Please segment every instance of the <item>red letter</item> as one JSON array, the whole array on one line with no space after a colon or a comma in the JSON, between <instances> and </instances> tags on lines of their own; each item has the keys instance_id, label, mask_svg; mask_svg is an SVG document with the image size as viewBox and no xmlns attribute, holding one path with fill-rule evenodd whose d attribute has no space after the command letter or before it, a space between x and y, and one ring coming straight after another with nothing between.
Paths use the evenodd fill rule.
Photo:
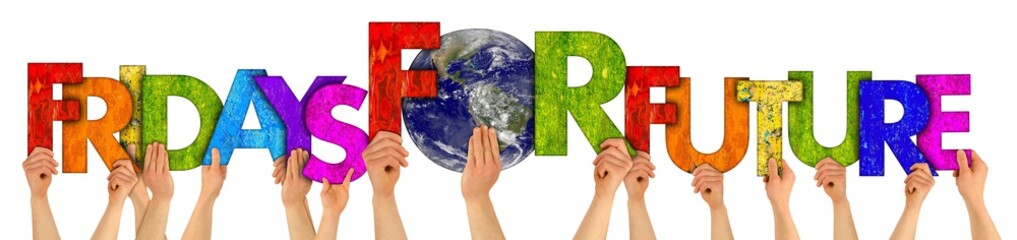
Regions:
<instances>
[{"instance_id":1,"label":"red letter","mask_svg":"<svg viewBox=\"0 0 1017 240\"><path fill-rule=\"evenodd\" d=\"M635 150L649 152L650 140L649 128L651 124L672 124L677 122L677 108L675 103L650 103L650 87L679 87L679 67L628 67L627 72L625 100L625 130L626 138Z\"/></svg>"},{"instance_id":2,"label":"red letter","mask_svg":"<svg viewBox=\"0 0 1017 240\"><path fill-rule=\"evenodd\" d=\"M436 74L435 70L401 70L401 49L435 49L440 48L440 42L439 23L399 23L383 22L379 23L371 22L369 26L369 109L369 136L371 140L378 131L387 131L399 134L401 127L401 97L437 97Z\"/></svg>"},{"instance_id":3,"label":"red letter","mask_svg":"<svg viewBox=\"0 0 1017 240\"><path fill-rule=\"evenodd\" d=\"M57 83L64 84L78 84L82 82L82 64L78 63L29 63L28 68L28 137L27 152L30 153L36 147L53 148L52 137L52 121L79 121L79 102L71 100L53 100L52 85Z\"/></svg>"}]
</instances>

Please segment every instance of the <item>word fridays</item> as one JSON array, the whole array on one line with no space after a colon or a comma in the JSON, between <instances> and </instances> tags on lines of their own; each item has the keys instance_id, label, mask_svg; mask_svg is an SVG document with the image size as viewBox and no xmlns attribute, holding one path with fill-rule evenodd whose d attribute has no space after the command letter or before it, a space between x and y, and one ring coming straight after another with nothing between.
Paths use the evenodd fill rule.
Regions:
<instances>
[{"instance_id":1,"label":"word fridays","mask_svg":"<svg viewBox=\"0 0 1017 240\"><path fill-rule=\"evenodd\" d=\"M811 71L790 71L787 80L725 79L725 136L719 152L703 153L692 147L690 133L690 78L680 77L678 66L647 67L627 66L621 48L608 36L593 32L537 32L535 51L535 138L537 155L567 155L567 112L571 112L595 152L605 139L626 137L630 151L649 151L649 124L666 124L667 150L676 167L689 172L696 166L707 162L724 173L740 163L748 148L748 102L757 102L757 175L767 175L767 159L782 157L782 102L789 102L789 144L799 160L811 166L828 156L846 166L860 161L860 176L883 176L885 142L907 173L913 163L928 162L933 171L957 169L955 150L941 150L941 132L968 132L968 112L941 112L941 95L970 95L970 75L918 75L915 83L901 80L872 80L870 71L847 72L847 127L844 142L832 148L819 145L813 137L813 79ZM201 129L191 146L169 151L170 170L188 170L211 162L210 148L220 148L222 163L227 165L235 148L268 148L274 160L295 148L311 149L310 136L344 147L347 159L337 164L326 163L312 154L303 174L309 178L341 182L348 169L355 169L354 180L366 173L361 153L377 131L401 132L401 98L435 98L437 92L435 70L401 70L401 49L436 49L440 47L439 23L369 23L370 92L344 83L344 76L319 76L299 101L281 76L269 76L266 70L239 69L224 104L209 86L197 78L184 75L149 75L144 66L120 66L120 80L102 77L82 77L82 63L28 63L28 151L36 147L52 148L52 121L63 121L63 173L87 173L87 142L91 141L108 168L115 160L128 158L123 145L137 144L143 154L148 143L167 140L167 98L174 95L191 101L199 111ZM368 95L370 107L368 132L330 116L331 109L342 104L359 110ZM589 60L594 74L586 86L567 87L567 60L571 55ZM615 98L625 88L625 135L610 121L601 105ZM87 100L89 96L102 98L108 106L104 118L87 121ZM884 123L884 100L898 101L904 108L904 116L896 123ZM240 128L252 103L262 129L250 130ZM666 87L666 103L649 103L650 87ZM52 85L63 84L62 100L52 100ZM111 135L119 131L120 145ZM909 139L917 134L917 145Z\"/></svg>"}]
</instances>

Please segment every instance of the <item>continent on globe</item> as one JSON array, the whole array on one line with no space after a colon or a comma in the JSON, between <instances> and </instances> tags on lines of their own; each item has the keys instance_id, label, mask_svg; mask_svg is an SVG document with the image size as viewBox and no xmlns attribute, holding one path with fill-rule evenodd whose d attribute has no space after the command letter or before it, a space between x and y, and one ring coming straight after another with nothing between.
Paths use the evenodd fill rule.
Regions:
<instances>
[{"instance_id":1,"label":"continent on globe","mask_svg":"<svg viewBox=\"0 0 1017 240\"><path fill-rule=\"evenodd\" d=\"M534 53L527 45L511 35L499 31L486 29L464 29L441 35L441 49L422 50L411 63L410 70L436 69L437 75L438 94L436 98L404 98L402 106L404 122L411 139L424 155L440 166L453 171L462 172L467 161L468 141L475 126L486 125L497 129L502 169L507 169L519 163L534 151Z\"/></svg>"}]
</instances>

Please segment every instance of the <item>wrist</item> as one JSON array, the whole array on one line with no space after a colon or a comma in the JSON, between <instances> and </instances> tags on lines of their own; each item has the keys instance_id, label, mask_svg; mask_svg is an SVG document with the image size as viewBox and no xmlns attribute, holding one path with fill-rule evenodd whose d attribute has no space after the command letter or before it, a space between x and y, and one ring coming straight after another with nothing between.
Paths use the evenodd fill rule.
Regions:
<instances>
[{"instance_id":1,"label":"wrist","mask_svg":"<svg viewBox=\"0 0 1017 240\"><path fill-rule=\"evenodd\" d=\"M598 187L595 192L595 197L602 198L608 198L606 197L614 198L615 195L617 191L617 186L606 186L604 187Z\"/></svg>"},{"instance_id":2,"label":"wrist","mask_svg":"<svg viewBox=\"0 0 1017 240\"><path fill-rule=\"evenodd\" d=\"M630 193L628 196L630 202L644 202L645 200L645 195L643 194L637 194L639 193L634 194Z\"/></svg>"},{"instance_id":3,"label":"wrist","mask_svg":"<svg viewBox=\"0 0 1017 240\"><path fill-rule=\"evenodd\" d=\"M478 195L468 196L464 196L464 199L467 205L474 205L481 204L487 202L491 202L491 200L489 196L489 194L476 194Z\"/></svg>"},{"instance_id":4,"label":"wrist","mask_svg":"<svg viewBox=\"0 0 1017 240\"><path fill-rule=\"evenodd\" d=\"M151 201L149 202L169 202L172 197L172 195L167 196L161 195L153 195Z\"/></svg>"},{"instance_id":5,"label":"wrist","mask_svg":"<svg viewBox=\"0 0 1017 240\"><path fill-rule=\"evenodd\" d=\"M32 195L31 196L31 201L35 202L38 201L43 201L48 202L48 196L45 194L34 194Z\"/></svg>"},{"instance_id":6,"label":"wrist","mask_svg":"<svg viewBox=\"0 0 1017 240\"><path fill-rule=\"evenodd\" d=\"M343 210L339 209L325 208L321 217L327 219L338 220Z\"/></svg>"},{"instance_id":7,"label":"wrist","mask_svg":"<svg viewBox=\"0 0 1017 240\"><path fill-rule=\"evenodd\" d=\"M283 201L284 206L299 206L303 205L306 200L306 198L283 198L282 203Z\"/></svg>"},{"instance_id":8,"label":"wrist","mask_svg":"<svg viewBox=\"0 0 1017 240\"><path fill-rule=\"evenodd\" d=\"M376 200L394 200L394 193L392 192L383 192L375 191L374 195L373 193L373 198Z\"/></svg>"},{"instance_id":9,"label":"wrist","mask_svg":"<svg viewBox=\"0 0 1017 240\"><path fill-rule=\"evenodd\" d=\"M832 204L836 207L850 206L849 205L849 203L847 199L845 198L832 198Z\"/></svg>"},{"instance_id":10,"label":"wrist","mask_svg":"<svg viewBox=\"0 0 1017 240\"><path fill-rule=\"evenodd\" d=\"M709 204L711 211L722 211L726 212L726 205L723 203L718 203L716 204Z\"/></svg>"}]
</instances>

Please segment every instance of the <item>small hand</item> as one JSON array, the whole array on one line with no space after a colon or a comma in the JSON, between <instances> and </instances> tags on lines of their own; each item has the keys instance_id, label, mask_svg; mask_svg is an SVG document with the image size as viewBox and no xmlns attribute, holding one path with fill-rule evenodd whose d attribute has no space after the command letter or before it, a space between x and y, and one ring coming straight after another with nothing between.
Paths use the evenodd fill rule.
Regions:
<instances>
[{"instance_id":1,"label":"small hand","mask_svg":"<svg viewBox=\"0 0 1017 240\"><path fill-rule=\"evenodd\" d=\"M409 153L402 146L402 139L399 135L389 132L382 131L377 133L374 138L362 154L373 189L375 196L393 196L394 186L398 180L400 173L400 167L407 167L409 163L405 160Z\"/></svg>"},{"instance_id":2,"label":"small hand","mask_svg":"<svg viewBox=\"0 0 1017 240\"><path fill-rule=\"evenodd\" d=\"M605 140L601 145L602 152L597 155L593 163L595 166L595 171L594 175L596 186L596 192L597 196L605 196L609 194L613 195L633 165L632 160L627 151L626 145L624 140L619 138Z\"/></svg>"},{"instance_id":3,"label":"small hand","mask_svg":"<svg viewBox=\"0 0 1017 240\"><path fill-rule=\"evenodd\" d=\"M147 201L149 198L148 191L147 187L144 182L143 172L139 173L135 173L136 184L133 186L132 190L128 196L133 200L142 200ZM132 163L138 162L136 156L137 147L135 144L129 144L127 148L127 152L129 156Z\"/></svg>"},{"instance_id":4,"label":"small hand","mask_svg":"<svg viewBox=\"0 0 1017 240\"><path fill-rule=\"evenodd\" d=\"M134 164L132 160L125 159L116 161L113 166L113 169L107 178L108 182L109 181L107 190L109 191L110 202L123 202L132 191L133 193L133 188L138 180L137 176L134 171Z\"/></svg>"},{"instance_id":5,"label":"small hand","mask_svg":"<svg viewBox=\"0 0 1017 240\"><path fill-rule=\"evenodd\" d=\"M763 181L764 181L766 187L767 195L773 205L783 206L787 206L789 203L790 194L795 180L795 174L787 164L781 164L783 169L779 169L776 159L770 158L768 164L769 176L764 177ZM781 160L782 163L787 163Z\"/></svg>"},{"instance_id":6,"label":"small hand","mask_svg":"<svg viewBox=\"0 0 1017 240\"><path fill-rule=\"evenodd\" d=\"M630 199L641 200L644 198L645 191L647 190L650 178L654 178L655 165L651 162L649 153L641 151L637 151L637 156L632 161L632 166L631 168L625 177L624 182Z\"/></svg>"},{"instance_id":7,"label":"small hand","mask_svg":"<svg viewBox=\"0 0 1017 240\"><path fill-rule=\"evenodd\" d=\"M23 167L31 190L32 197L37 197L42 198L47 196L48 189L52 181L52 176L58 173L56 169L58 163L53 157L53 152L48 149L40 147L36 147L29 155L23 163Z\"/></svg>"},{"instance_id":8,"label":"small hand","mask_svg":"<svg viewBox=\"0 0 1017 240\"><path fill-rule=\"evenodd\" d=\"M152 199L168 199L172 198L174 191L174 186L172 177L169 171L168 157L165 145L157 142L152 142L147 148L145 158L144 178L146 183L152 192Z\"/></svg>"},{"instance_id":9,"label":"small hand","mask_svg":"<svg viewBox=\"0 0 1017 240\"><path fill-rule=\"evenodd\" d=\"M816 186L818 187L822 186L833 202L842 202L846 201L846 168L829 157L822 160L816 164L816 173L814 176L814 180L816 180Z\"/></svg>"},{"instance_id":10,"label":"small hand","mask_svg":"<svg viewBox=\"0 0 1017 240\"><path fill-rule=\"evenodd\" d=\"M305 177L302 172L309 158L309 153L302 149L298 148L291 151L287 161L285 165L286 169L285 178L282 182L282 199L285 204L302 204L306 199L306 195L309 193L311 185L311 180Z\"/></svg>"},{"instance_id":11,"label":"small hand","mask_svg":"<svg viewBox=\"0 0 1017 240\"><path fill-rule=\"evenodd\" d=\"M501 170L500 152L496 133L494 129L486 126L474 127L473 134L469 141L467 163L463 171L461 185L463 197L468 201L489 197L489 192L499 177Z\"/></svg>"},{"instance_id":12,"label":"small hand","mask_svg":"<svg viewBox=\"0 0 1017 240\"><path fill-rule=\"evenodd\" d=\"M349 186L354 169L350 168L342 184L343 185L332 185L326 178L322 178L323 186L321 194L322 204L325 211L336 213L341 213L347 205L349 197Z\"/></svg>"},{"instance_id":13,"label":"small hand","mask_svg":"<svg viewBox=\"0 0 1017 240\"><path fill-rule=\"evenodd\" d=\"M931 171L927 163L916 163L910 167L911 173L905 178L905 191L907 204L913 206L920 206L934 185L935 181L931 174Z\"/></svg>"},{"instance_id":14,"label":"small hand","mask_svg":"<svg viewBox=\"0 0 1017 240\"><path fill-rule=\"evenodd\" d=\"M694 188L694 193L699 193L705 202L707 202L711 209L720 209L725 207L723 196L723 174L708 164L703 164L696 167L692 173L694 177L692 184Z\"/></svg>"},{"instance_id":15,"label":"small hand","mask_svg":"<svg viewBox=\"0 0 1017 240\"><path fill-rule=\"evenodd\" d=\"M972 203L982 203L984 190L987 174L989 169L985 163L976 152L972 151L972 160L969 167L967 157L963 150L958 150L957 155L959 169L953 174L956 179L956 184L961 195L965 202Z\"/></svg>"},{"instance_id":16,"label":"small hand","mask_svg":"<svg viewBox=\"0 0 1017 240\"><path fill-rule=\"evenodd\" d=\"M212 162L210 165L202 167L202 182L201 195L217 199L221 191L227 172L227 166L221 166L220 152L217 148L213 148L211 154Z\"/></svg>"}]
</instances>

